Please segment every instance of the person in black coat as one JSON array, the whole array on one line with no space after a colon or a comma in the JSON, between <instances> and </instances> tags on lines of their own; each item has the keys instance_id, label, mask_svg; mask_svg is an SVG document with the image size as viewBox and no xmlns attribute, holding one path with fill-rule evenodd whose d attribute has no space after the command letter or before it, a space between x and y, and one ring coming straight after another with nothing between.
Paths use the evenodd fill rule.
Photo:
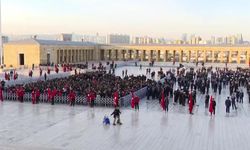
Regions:
<instances>
[{"instance_id":1,"label":"person in black coat","mask_svg":"<svg viewBox=\"0 0 250 150\"><path fill-rule=\"evenodd\" d=\"M226 109L226 113L230 113L230 110L231 102L229 98L230 97L228 97L225 102Z\"/></svg>"},{"instance_id":2,"label":"person in black coat","mask_svg":"<svg viewBox=\"0 0 250 150\"><path fill-rule=\"evenodd\" d=\"M211 97L207 94L205 98L205 108L208 108L209 102L209 97Z\"/></svg>"},{"instance_id":3,"label":"person in black coat","mask_svg":"<svg viewBox=\"0 0 250 150\"><path fill-rule=\"evenodd\" d=\"M232 109L235 110L233 109L237 110L235 97L233 97L231 98L232 102Z\"/></svg>"},{"instance_id":4,"label":"person in black coat","mask_svg":"<svg viewBox=\"0 0 250 150\"><path fill-rule=\"evenodd\" d=\"M112 114L114 118L113 125L116 125L116 121L117 123L117 124L121 125L122 123L120 121L120 115L121 113L118 107L117 106L111 115L112 117Z\"/></svg>"}]
</instances>

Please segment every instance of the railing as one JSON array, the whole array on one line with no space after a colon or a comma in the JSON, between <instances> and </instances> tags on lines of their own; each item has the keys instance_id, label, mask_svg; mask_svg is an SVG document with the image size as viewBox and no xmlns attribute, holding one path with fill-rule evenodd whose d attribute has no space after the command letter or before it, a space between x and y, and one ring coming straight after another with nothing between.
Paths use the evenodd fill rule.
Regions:
<instances>
[{"instance_id":1,"label":"railing","mask_svg":"<svg viewBox=\"0 0 250 150\"><path fill-rule=\"evenodd\" d=\"M98 106L112 107L113 105L113 98L105 98L97 97L94 102L95 105ZM55 104L68 104L69 102L68 96L55 96L54 100ZM5 92L3 93L4 99L5 100L14 101L18 101L17 95L15 93ZM88 105L87 98L83 96L76 96L75 103L77 105ZM46 94L41 94L39 98L39 103L50 103L50 101L48 99L48 95ZM32 97L31 93L25 93L23 98L24 102L30 102L32 101ZM124 105L124 103L122 99L121 100L120 102L122 107L126 107L128 105Z\"/></svg>"}]
</instances>

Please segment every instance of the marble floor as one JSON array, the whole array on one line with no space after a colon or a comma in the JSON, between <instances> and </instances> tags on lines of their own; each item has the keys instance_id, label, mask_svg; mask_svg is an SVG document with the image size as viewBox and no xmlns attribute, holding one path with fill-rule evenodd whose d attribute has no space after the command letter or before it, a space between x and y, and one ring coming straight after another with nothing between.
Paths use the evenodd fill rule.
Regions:
<instances>
[{"instance_id":1,"label":"marble floor","mask_svg":"<svg viewBox=\"0 0 250 150\"><path fill-rule=\"evenodd\" d=\"M245 93L244 104L238 104L238 111L232 110L230 115L225 114L224 102L228 94L228 90L224 88L221 95L213 94L217 102L216 114L213 118L208 114L208 110L204 109L204 96L198 94L198 100L197 105L194 110L194 115L188 115L188 106L170 105L170 111L166 113L162 111L157 100L142 100L140 107L140 111L136 112L129 108L122 108L121 120L124 124L120 126L104 126L102 123L103 116L112 114L113 108L103 108L99 107L91 108L84 106L80 106L70 107L66 105L58 105L52 106L48 104L43 104L33 105L29 103L22 103L5 101L0 103L0 150L15 150L89 150L153 150L161 150L165 149L180 150L250 150L250 145L249 139L250 135L250 106L248 103L248 97ZM111 121L114 119L110 117Z\"/></svg>"}]
</instances>

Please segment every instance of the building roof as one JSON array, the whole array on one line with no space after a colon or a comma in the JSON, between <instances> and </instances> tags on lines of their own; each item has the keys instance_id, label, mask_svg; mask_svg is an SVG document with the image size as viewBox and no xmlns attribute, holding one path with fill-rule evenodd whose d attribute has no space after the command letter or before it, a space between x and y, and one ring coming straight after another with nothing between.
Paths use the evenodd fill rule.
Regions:
<instances>
[{"instance_id":1,"label":"building roof","mask_svg":"<svg viewBox=\"0 0 250 150\"><path fill-rule=\"evenodd\" d=\"M24 44L22 45L31 44L47 45L55 45L70 46L94 46L98 45L98 44L90 42L81 42L69 41L65 41L49 40L33 39L25 39L27 40L11 41L5 44L8 45L18 44L16 45Z\"/></svg>"},{"instance_id":2,"label":"building roof","mask_svg":"<svg viewBox=\"0 0 250 150\"><path fill-rule=\"evenodd\" d=\"M129 46L146 46L150 47L150 46L154 47L155 46L162 47L166 46L167 47L171 47L169 46L174 47L250 47L250 44L237 44L233 45L227 44L213 44L215 45L211 44L114 44L110 46L121 46L119 47L126 46L124 47Z\"/></svg>"}]
</instances>

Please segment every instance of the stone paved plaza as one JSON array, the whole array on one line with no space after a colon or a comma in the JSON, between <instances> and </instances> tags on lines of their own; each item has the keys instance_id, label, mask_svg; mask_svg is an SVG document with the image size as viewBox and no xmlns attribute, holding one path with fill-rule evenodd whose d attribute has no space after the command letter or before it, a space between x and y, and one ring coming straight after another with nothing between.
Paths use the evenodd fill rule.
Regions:
<instances>
[{"instance_id":1,"label":"stone paved plaza","mask_svg":"<svg viewBox=\"0 0 250 150\"><path fill-rule=\"evenodd\" d=\"M149 150L153 149L192 150L233 150L237 149L244 150L249 150L250 146L249 140L250 132L249 115L250 117L250 106L247 102L247 95L244 99L244 104L238 106L238 111L232 111L228 117L225 114L224 100L228 93L224 88L221 95L214 95L217 102L216 113L215 117L209 116L208 111L204 107L204 97L198 95L198 106L195 106L194 115L189 115L187 106L185 107L177 105L170 105L170 110L167 114L161 110L160 106L156 100L142 100L140 111L136 112L128 108L123 108L121 118L124 125L118 126L106 126L102 125L102 119L105 114L109 115L114 110L111 108L91 108L84 106L77 106L73 108L66 105L57 105L53 106L46 104L33 105L29 103L23 103L3 101L0 105L0 149L26 150L37 149L68 149L104 150L109 149L114 150L119 149L132 150L130 149Z\"/></svg>"}]
</instances>

